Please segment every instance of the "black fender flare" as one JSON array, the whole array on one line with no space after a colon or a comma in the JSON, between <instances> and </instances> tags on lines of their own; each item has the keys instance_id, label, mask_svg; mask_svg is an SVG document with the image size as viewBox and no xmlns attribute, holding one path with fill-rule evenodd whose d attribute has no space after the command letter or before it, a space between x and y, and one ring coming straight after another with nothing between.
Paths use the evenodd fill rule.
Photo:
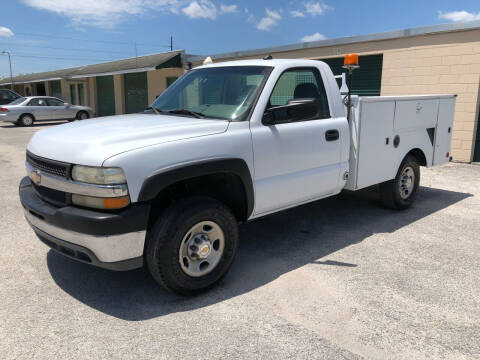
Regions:
<instances>
[{"instance_id":1,"label":"black fender flare","mask_svg":"<svg viewBox=\"0 0 480 360\"><path fill-rule=\"evenodd\" d=\"M254 206L254 191L252 177L248 166L243 159L235 158L230 158L226 159L219 159L203 161L183 166L152 175L144 180L138 198L138 202L148 202L153 200L165 188L177 182L201 176L210 175L217 173L230 173L239 176L243 184L247 200L247 212L246 220L252 214Z\"/></svg>"}]
</instances>

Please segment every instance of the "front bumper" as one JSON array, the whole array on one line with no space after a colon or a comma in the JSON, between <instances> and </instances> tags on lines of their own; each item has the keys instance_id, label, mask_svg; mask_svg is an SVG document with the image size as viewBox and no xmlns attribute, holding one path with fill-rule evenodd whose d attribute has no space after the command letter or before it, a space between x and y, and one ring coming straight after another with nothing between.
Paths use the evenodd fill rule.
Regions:
<instances>
[{"instance_id":1,"label":"front bumper","mask_svg":"<svg viewBox=\"0 0 480 360\"><path fill-rule=\"evenodd\" d=\"M150 206L147 204L143 205L133 205L118 213L109 213L80 208L71 206L57 207L43 200L36 192L30 178L26 177L21 180L19 188L20 199L25 211L25 218L40 239L54 250L74 259L104 268L115 270L129 270L143 266L143 252Z\"/></svg>"}]
</instances>

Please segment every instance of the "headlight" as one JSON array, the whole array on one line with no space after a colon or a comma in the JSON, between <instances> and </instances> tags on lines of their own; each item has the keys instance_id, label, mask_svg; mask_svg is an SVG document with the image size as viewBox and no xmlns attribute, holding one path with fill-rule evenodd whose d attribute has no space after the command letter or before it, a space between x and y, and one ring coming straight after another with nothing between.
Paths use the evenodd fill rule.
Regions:
<instances>
[{"instance_id":1,"label":"headlight","mask_svg":"<svg viewBox=\"0 0 480 360\"><path fill-rule=\"evenodd\" d=\"M72 203L76 205L89 208L106 209L118 209L126 207L130 204L130 200L129 196L125 196L113 198L102 198L87 196L82 195L72 194Z\"/></svg>"},{"instance_id":2,"label":"headlight","mask_svg":"<svg viewBox=\"0 0 480 360\"><path fill-rule=\"evenodd\" d=\"M87 166L75 165L72 170L72 176L73 180L93 184L107 185L112 184L121 184L126 183L126 178L124 173L121 168L115 168L93 167Z\"/></svg>"}]
</instances>

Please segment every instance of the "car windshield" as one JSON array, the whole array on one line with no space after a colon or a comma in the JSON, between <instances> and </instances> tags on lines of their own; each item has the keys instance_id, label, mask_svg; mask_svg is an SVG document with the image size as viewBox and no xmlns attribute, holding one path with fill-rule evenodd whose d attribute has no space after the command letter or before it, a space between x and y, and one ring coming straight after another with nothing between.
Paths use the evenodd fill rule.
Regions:
<instances>
[{"instance_id":1,"label":"car windshield","mask_svg":"<svg viewBox=\"0 0 480 360\"><path fill-rule=\"evenodd\" d=\"M23 97L19 97L21 98L18 98L10 103L8 104L11 105L17 105L22 103L27 99Z\"/></svg>"},{"instance_id":2,"label":"car windshield","mask_svg":"<svg viewBox=\"0 0 480 360\"><path fill-rule=\"evenodd\" d=\"M272 67L256 66L231 66L227 67L214 67L191 70L175 82L160 96L153 102L152 107L160 112L167 112L187 116L215 118L236 121L245 120L249 113L253 103L271 71Z\"/></svg>"}]
</instances>

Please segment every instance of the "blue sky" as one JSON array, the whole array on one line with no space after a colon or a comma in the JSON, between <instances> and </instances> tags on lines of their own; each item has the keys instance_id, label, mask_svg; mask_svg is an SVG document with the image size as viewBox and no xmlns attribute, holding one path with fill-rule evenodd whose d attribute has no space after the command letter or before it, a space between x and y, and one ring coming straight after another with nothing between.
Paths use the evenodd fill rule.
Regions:
<instances>
[{"instance_id":1,"label":"blue sky","mask_svg":"<svg viewBox=\"0 0 480 360\"><path fill-rule=\"evenodd\" d=\"M138 55L167 51L171 35L173 35L175 49L186 49L189 53L206 55L223 52L272 46L321 39L364 34L457 21L480 20L480 0L439 0L433 1L415 0L388 1L382 0L344 1L328 0L269 0L265 1L241 0L20 0L2 2L2 16L0 22L0 50L11 51L14 74L44 71L135 56L135 42ZM0 76L7 76L9 72L7 56L0 56Z\"/></svg>"}]
</instances>

